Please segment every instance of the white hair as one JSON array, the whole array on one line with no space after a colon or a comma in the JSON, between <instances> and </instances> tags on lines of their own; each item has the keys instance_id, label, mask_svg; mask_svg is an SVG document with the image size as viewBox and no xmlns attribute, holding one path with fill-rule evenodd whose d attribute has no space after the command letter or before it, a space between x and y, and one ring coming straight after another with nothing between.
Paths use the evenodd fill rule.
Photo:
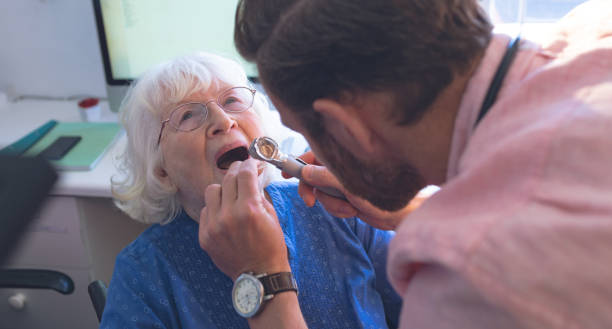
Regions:
<instances>
[{"instance_id":1,"label":"white hair","mask_svg":"<svg viewBox=\"0 0 612 329\"><path fill-rule=\"evenodd\" d=\"M119 158L118 169L122 177L114 176L111 180L115 204L132 218L145 223L169 223L179 213L182 208L177 195L177 188L165 186L155 175L155 170L162 162L162 153L157 142L164 110L175 106L189 96L201 92L206 92L209 88L218 86L220 82L234 86L249 86L245 72L239 64L233 61L213 54L201 52L176 58L158 65L148 71L132 84L120 107L120 120L126 131L127 143L125 151ZM276 117L272 116L265 98L261 93L256 93L253 108L261 119L264 134L275 133L274 125L281 124ZM260 177L260 187L266 186L278 174L267 165Z\"/></svg>"}]
</instances>

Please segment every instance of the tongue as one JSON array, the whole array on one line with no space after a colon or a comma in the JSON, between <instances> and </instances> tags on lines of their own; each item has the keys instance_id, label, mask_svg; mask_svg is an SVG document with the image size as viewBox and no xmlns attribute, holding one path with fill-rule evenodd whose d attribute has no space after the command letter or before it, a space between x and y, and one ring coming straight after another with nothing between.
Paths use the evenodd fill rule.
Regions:
<instances>
[{"instance_id":1,"label":"tongue","mask_svg":"<svg viewBox=\"0 0 612 329\"><path fill-rule=\"evenodd\" d=\"M233 162L238 161L242 161L247 160L249 156L248 151L246 147L239 147L229 151L225 153L218 159L217 164L218 168L224 170L228 169Z\"/></svg>"}]
</instances>

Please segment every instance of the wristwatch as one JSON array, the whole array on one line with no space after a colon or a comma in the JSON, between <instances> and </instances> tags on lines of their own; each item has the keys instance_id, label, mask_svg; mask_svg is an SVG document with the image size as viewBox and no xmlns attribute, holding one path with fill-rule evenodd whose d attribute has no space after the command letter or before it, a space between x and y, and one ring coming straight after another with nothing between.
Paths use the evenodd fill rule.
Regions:
<instances>
[{"instance_id":1,"label":"wristwatch","mask_svg":"<svg viewBox=\"0 0 612 329\"><path fill-rule=\"evenodd\" d=\"M269 275L265 273L259 274L255 274L251 272L247 272L240 275L234 284L232 292L232 299L234 308L239 315L246 318L252 317L260 311L264 302L273 298L275 294L286 291L293 291L298 292L298 288L295 280L291 272L282 272Z\"/></svg>"}]
</instances>

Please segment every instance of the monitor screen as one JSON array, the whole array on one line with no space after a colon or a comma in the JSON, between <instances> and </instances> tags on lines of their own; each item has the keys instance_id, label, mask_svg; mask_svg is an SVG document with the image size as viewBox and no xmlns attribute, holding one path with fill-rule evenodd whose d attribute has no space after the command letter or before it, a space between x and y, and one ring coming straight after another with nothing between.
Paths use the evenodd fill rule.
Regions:
<instances>
[{"instance_id":1,"label":"monitor screen","mask_svg":"<svg viewBox=\"0 0 612 329\"><path fill-rule=\"evenodd\" d=\"M255 65L246 62L238 54L233 42L234 23L237 0L93 0L106 76L107 85L126 85L153 65L177 56L197 51L206 51L218 54L235 60L242 64L250 78L256 77Z\"/></svg>"}]
</instances>

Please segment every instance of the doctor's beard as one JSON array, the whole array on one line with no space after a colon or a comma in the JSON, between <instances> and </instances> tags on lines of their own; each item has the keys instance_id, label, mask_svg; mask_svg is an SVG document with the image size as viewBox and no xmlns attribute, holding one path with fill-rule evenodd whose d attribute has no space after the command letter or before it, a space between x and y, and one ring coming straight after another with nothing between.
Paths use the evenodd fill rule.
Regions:
<instances>
[{"instance_id":1,"label":"doctor's beard","mask_svg":"<svg viewBox=\"0 0 612 329\"><path fill-rule=\"evenodd\" d=\"M324 131L318 134L317 146L325 147L316 147L319 158L338 179L348 191L368 201L380 209L388 211L396 211L405 207L422 188L426 186L424 177L412 166L406 163L392 162L386 159L373 159L366 161L360 159L341 146L334 137Z\"/></svg>"}]
</instances>

